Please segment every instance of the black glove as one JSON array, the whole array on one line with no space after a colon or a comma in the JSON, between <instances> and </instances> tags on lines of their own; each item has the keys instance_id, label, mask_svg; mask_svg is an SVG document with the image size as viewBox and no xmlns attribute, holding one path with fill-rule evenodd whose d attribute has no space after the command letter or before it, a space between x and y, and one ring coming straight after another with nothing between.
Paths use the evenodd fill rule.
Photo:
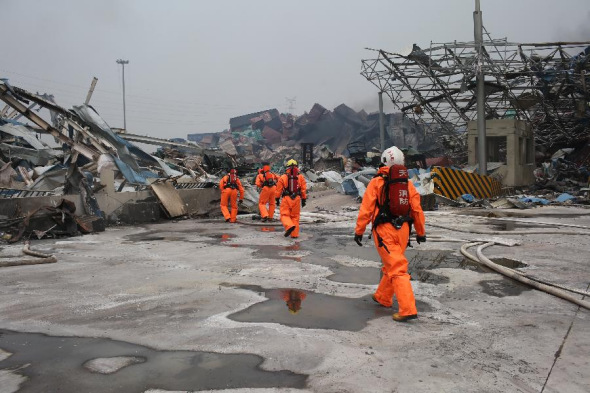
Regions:
<instances>
[{"instance_id":1,"label":"black glove","mask_svg":"<svg viewBox=\"0 0 590 393\"><path fill-rule=\"evenodd\" d=\"M361 234L362 235L355 234L354 237L355 242L360 246L362 247L363 244L362 243L363 235Z\"/></svg>"},{"instance_id":2,"label":"black glove","mask_svg":"<svg viewBox=\"0 0 590 393\"><path fill-rule=\"evenodd\" d=\"M240 199L238 202L238 205L242 205L243 204L243 200Z\"/></svg>"},{"instance_id":3,"label":"black glove","mask_svg":"<svg viewBox=\"0 0 590 393\"><path fill-rule=\"evenodd\" d=\"M279 206L280 206L280 198L276 198L276 205Z\"/></svg>"},{"instance_id":4,"label":"black glove","mask_svg":"<svg viewBox=\"0 0 590 393\"><path fill-rule=\"evenodd\" d=\"M423 236L421 236L417 235L416 238L416 242L419 244L423 242L427 242L425 241L427 240L425 235Z\"/></svg>"},{"instance_id":5,"label":"black glove","mask_svg":"<svg viewBox=\"0 0 590 393\"><path fill-rule=\"evenodd\" d=\"M305 207L306 205L306 199L302 199L301 202L302 207Z\"/></svg>"}]
</instances>

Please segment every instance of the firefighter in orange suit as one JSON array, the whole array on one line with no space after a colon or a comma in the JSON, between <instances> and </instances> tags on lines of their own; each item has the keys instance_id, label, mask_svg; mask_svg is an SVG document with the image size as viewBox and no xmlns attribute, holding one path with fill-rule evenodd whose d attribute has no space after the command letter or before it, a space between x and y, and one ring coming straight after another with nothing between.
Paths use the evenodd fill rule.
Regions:
<instances>
[{"instance_id":1,"label":"firefighter in orange suit","mask_svg":"<svg viewBox=\"0 0 590 393\"><path fill-rule=\"evenodd\" d=\"M236 221L238 210L238 191L239 193L239 203L241 204L243 201L245 193L244 189L237 175L237 170L232 168L227 175L224 176L221 180L219 186L221 190L221 205L220 203L221 210L226 222L230 222L235 223ZM231 207L231 214L228 208L228 201Z\"/></svg>"},{"instance_id":2,"label":"firefighter in orange suit","mask_svg":"<svg viewBox=\"0 0 590 393\"><path fill-rule=\"evenodd\" d=\"M418 243L426 242L425 229L425 220L420 201L420 196L411 182L407 178L407 170L404 166L404 154L395 146L384 151L381 158L383 166L379 170L377 176L371 180L366 189L359 212L355 230L355 240L360 246L367 225L372 222L372 235L383 264L382 270L383 274L376 292L373 296L373 300L385 307L391 307L393 295L396 296L399 306L399 311L393 314L393 319L400 322L417 318L417 311L413 292L408 271L408 262L404 255L405 250L409 242L410 228L413 222L417 234L416 239ZM392 176L391 166L399 167L402 174L405 169L405 181L388 181ZM398 198L393 200L400 206L405 208L406 214L397 216L387 212L397 208L389 202L393 196ZM389 187L401 187L405 188L394 189L392 194Z\"/></svg>"},{"instance_id":3,"label":"firefighter in orange suit","mask_svg":"<svg viewBox=\"0 0 590 393\"><path fill-rule=\"evenodd\" d=\"M273 220L276 204L275 200L276 198L276 184L278 180L278 176L270 171L270 163L263 163L263 167L261 171L257 176L255 182L260 191L259 200L259 209L262 221ZM268 203L268 209L266 208Z\"/></svg>"},{"instance_id":4,"label":"firefighter in orange suit","mask_svg":"<svg viewBox=\"0 0 590 393\"><path fill-rule=\"evenodd\" d=\"M306 189L306 182L303 176L299 172L297 160L291 159L286 163L286 173L279 178L276 191L277 203L280 207L280 218L285 230L284 237L299 238L299 224L301 207L305 207L307 198Z\"/></svg>"}]
</instances>

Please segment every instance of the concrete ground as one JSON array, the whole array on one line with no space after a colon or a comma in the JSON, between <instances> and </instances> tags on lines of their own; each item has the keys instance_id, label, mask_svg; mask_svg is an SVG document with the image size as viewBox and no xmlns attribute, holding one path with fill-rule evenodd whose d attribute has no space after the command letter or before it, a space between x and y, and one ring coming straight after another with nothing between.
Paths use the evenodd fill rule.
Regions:
<instances>
[{"instance_id":1,"label":"concrete ground","mask_svg":"<svg viewBox=\"0 0 590 393\"><path fill-rule=\"evenodd\" d=\"M211 391L265 393L278 392L590 392L590 312L574 304L520 284L465 261L458 251L462 243L473 240L521 243L512 247L496 245L483 251L485 255L534 276L588 292L590 284L590 210L577 207L545 207L528 210L442 210L427 213L429 242L414 246L407 252L420 318L407 323L395 323L391 318L392 310L380 307L369 299L379 279L379 260L371 240L359 248L352 239L357 203L350 197L324 191L311 194L299 240L284 238L280 225L262 225L244 216L240 225L214 220L185 220L135 227L114 227L103 233L74 238L34 241L32 249L57 254L57 264L0 268L0 393L25 392L132 392ZM2 245L2 258L19 255L20 246Z\"/></svg>"}]
</instances>

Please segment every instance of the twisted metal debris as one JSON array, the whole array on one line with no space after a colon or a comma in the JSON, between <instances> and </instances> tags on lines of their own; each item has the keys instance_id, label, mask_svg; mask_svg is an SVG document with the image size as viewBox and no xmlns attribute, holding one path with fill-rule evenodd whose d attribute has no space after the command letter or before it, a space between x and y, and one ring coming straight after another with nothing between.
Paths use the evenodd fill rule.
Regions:
<instances>
[{"instance_id":1,"label":"twisted metal debris","mask_svg":"<svg viewBox=\"0 0 590 393\"><path fill-rule=\"evenodd\" d=\"M465 133L467 122L476 119L475 77L477 69L482 68L485 74L486 119L513 118L530 122L534 130L537 145L548 147L577 142L590 136L590 108L588 104L590 96L590 42L516 43L503 39L492 39L486 31L487 36L483 44L482 58L478 58L476 44L471 42L431 43L429 47L424 49L415 44L409 53L393 53L380 49L367 49L377 53L377 58L362 60L362 75L379 89L387 94L397 108L427 127L427 138L436 138L459 155L465 154Z\"/></svg>"}]
</instances>

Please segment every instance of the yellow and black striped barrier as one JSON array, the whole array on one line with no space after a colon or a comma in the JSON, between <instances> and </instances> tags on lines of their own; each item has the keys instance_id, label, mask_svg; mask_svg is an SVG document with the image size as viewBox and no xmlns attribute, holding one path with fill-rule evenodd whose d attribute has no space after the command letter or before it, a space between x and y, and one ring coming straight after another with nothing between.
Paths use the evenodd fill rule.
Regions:
<instances>
[{"instance_id":1,"label":"yellow and black striped barrier","mask_svg":"<svg viewBox=\"0 0 590 393\"><path fill-rule=\"evenodd\" d=\"M457 169L452 169L445 167L433 167L431 171L434 182L434 192L445 197L455 200L463 194L470 194L479 199L489 198L501 195L501 183L497 180L489 176L485 176L474 173L467 172Z\"/></svg>"}]
</instances>

